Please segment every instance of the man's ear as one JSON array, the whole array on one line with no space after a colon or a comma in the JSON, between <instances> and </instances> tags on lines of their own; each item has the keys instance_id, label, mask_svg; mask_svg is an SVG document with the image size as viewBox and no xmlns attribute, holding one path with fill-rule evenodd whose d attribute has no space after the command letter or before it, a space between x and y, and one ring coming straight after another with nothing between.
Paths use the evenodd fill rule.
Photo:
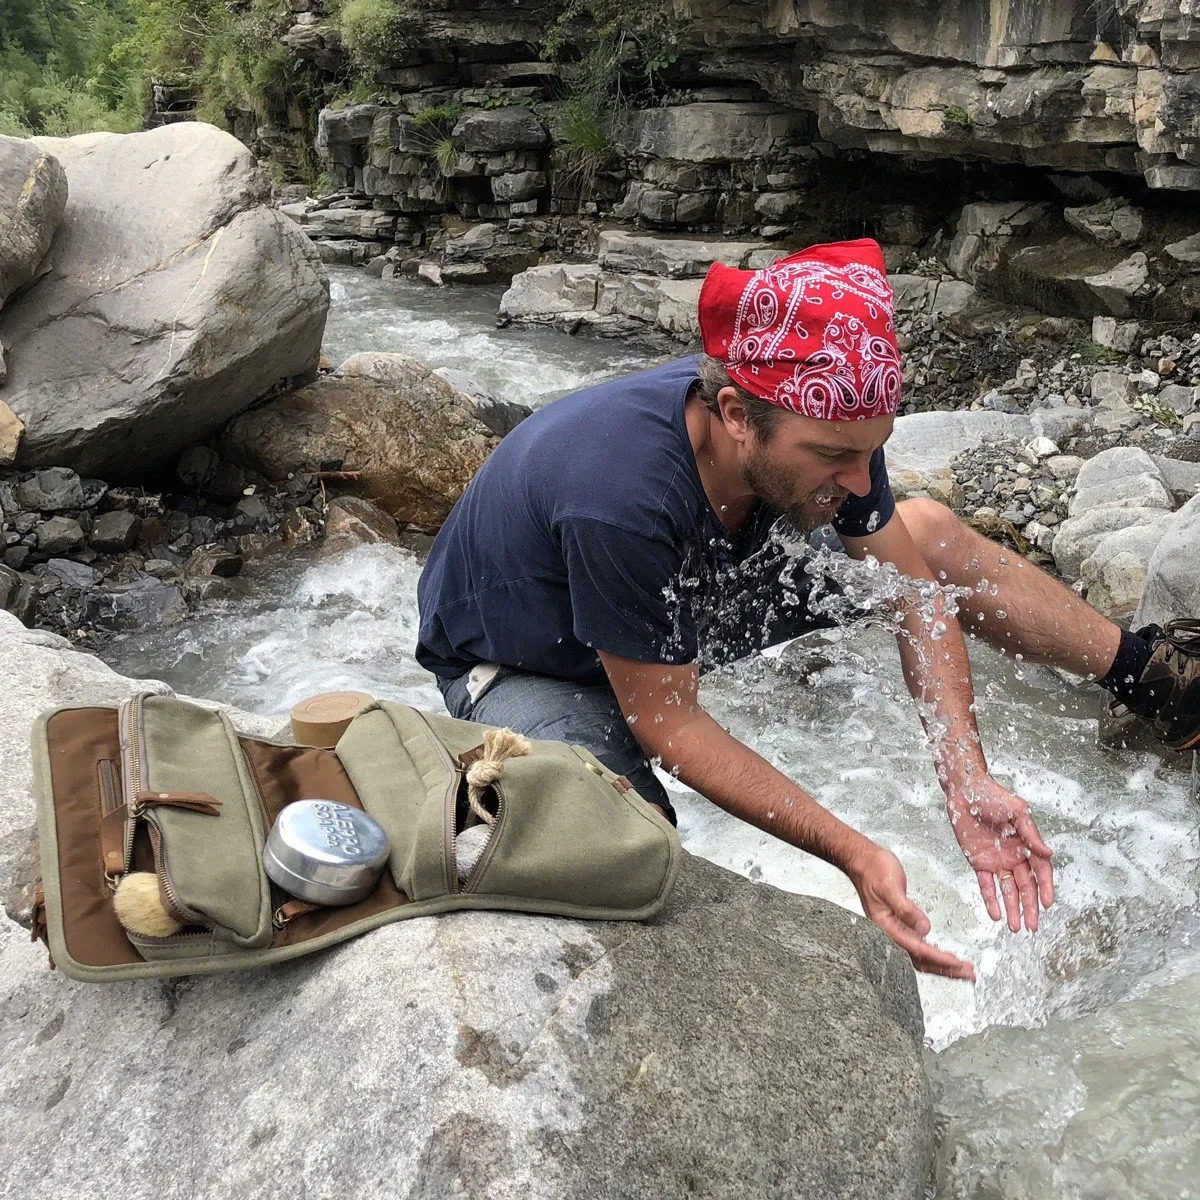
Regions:
<instances>
[{"instance_id":1,"label":"man's ear","mask_svg":"<svg viewBox=\"0 0 1200 1200\"><path fill-rule=\"evenodd\" d=\"M741 442L745 441L749 435L748 415L747 408L742 398L735 387L724 387L718 392L717 399L726 432L735 440Z\"/></svg>"}]
</instances>

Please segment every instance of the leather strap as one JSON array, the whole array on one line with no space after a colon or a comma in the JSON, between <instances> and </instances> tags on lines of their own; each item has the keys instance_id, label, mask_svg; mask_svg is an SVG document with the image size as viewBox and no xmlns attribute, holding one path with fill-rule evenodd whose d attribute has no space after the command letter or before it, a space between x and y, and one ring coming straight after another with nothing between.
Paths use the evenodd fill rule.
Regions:
<instances>
[{"instance_id":1,"label":"leather strap","mask_svg":"<svg viewBox=\"0 0 1200 1200\"><path fill-rule=\"evenodd\" d=\"M166 793L142 791L137 793L136 800L138 807L142 809L154 807L171 807L195 811L211 816L219 816L222 802L211 795L206 793L177 792Z\"/></svg>"},{"instance_id":2,"label":"leather strap","mask_svg":"<svg viewBox=\"0 0 1200 1200\"><path fill-rule=\"evenodd\" d=\"M297 899L292 899L279 906L273 915L273 922L276 928L282 928L296 918L321 909L325 906Z\"/></svg>"},{"instance_id":3,"label":"leather strap","mask_svg":"<svg viewBox=\"0 0 1200 1200\"><path fill-rule=\"evenodd\" d=\"M115 889L124 871L124 847L126 826L127 808L123 803L112 811L103 815L100 824L100 847L104 875L110 889Z\"/></svg>"},{"instance_id":4,"label":"leather strap","mask_svg":"<svg viewBox=\"0 0 1200 1200\"><path fill-rule=\"evenodd\" d=\"M484 744L481 743L475 747L460 754L458 759L461 769L466 770L485 755L486 749Z\"/></svg>"}]
</instances>

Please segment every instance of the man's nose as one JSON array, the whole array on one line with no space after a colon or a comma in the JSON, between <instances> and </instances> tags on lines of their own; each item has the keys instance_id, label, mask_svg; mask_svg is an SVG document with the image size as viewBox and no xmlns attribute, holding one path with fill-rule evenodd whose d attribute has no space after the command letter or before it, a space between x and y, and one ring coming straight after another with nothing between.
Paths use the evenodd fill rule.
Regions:
<instances>
[{"instance_id":1,"label":"man's nose","mask_svg":"<svg viewBox=\"0 0 1200 1200\"><path fill-rule=\"evenodd\" d=\"M863 455L858 457L835 472L834 477L837 484L848 492L857 496L866 496L871 490L870 465L870 455Z\"/></svg>"}]
</instances>

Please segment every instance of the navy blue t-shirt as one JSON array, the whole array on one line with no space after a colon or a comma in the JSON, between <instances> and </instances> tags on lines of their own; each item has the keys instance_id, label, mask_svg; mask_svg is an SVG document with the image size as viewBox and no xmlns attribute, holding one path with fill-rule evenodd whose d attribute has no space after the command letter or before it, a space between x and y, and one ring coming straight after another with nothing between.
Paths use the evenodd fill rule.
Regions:
<instances>
[{"instance_id":1,"label":"navy blue t-shirt","mask_svg":"<svg viewBox=\"0 0 1200 1200\"><path fill-rule=\"evenodd\" d=\"M685 400L699 377L697 358L687 358L571 394L535 412L506 436L474 477L437 536L420 579L418 661L436 675L454 677L485 661L557 677L587 681L604 678L596 650L643 662L683 663L697 660L696 604L703 604L703 581L763 546L779 514L762 504L735 537L721 523L704 493L685 421ZM871 458L871 494L847 499L838 512L834 527L847 536L863 536L885 525L895 511L881 449Z\"/></svg>"}]
</instances>

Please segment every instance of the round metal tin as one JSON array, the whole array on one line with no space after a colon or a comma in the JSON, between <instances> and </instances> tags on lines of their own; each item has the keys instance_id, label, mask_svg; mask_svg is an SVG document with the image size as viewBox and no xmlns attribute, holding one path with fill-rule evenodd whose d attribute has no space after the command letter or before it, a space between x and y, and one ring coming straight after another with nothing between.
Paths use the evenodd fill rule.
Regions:
<instances>
[{"instance_id":1,"label":"round metal tin","mask_svg":"<svg viewBox=\"0 0 1200 1200\"><path fill-rule=\"evenodd\" d=\"M335 801L320 799L306 799L292 802L280 812L269 835L263 854L264 867L270 879L292 896L320 905L344 905L363 899L374 890L390 851L387 835L379 824L366 813Z\"/></svg>"}]
</instances>

